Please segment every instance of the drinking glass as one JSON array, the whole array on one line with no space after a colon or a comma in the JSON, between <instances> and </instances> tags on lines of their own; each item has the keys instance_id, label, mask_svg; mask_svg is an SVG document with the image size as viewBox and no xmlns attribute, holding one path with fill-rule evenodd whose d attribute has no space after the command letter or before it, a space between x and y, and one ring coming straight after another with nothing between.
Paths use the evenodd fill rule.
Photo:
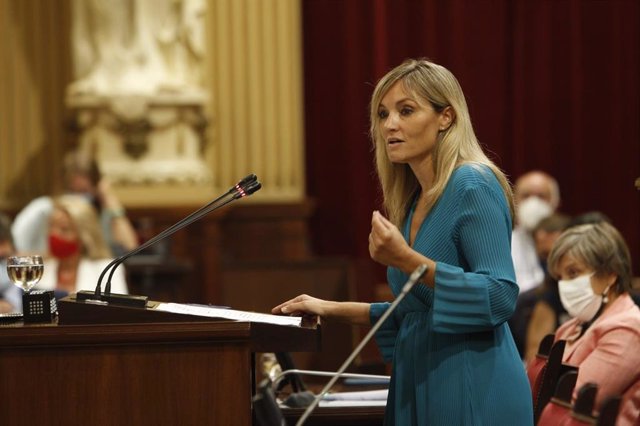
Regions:
<instances>
[{"instance_id":1,"label":"drinking glass","mask_svg":"<svg viewBox=\"0 0 640 426\"><path fill-rule=\"evenodd\" d=\"M7 258L7 269L8 275L12 282L26 293L29 293L32 287L39 282L43 274L44 268L42 256L37 255L31 256L11 256Z\"/></svg>"}]
</instances>

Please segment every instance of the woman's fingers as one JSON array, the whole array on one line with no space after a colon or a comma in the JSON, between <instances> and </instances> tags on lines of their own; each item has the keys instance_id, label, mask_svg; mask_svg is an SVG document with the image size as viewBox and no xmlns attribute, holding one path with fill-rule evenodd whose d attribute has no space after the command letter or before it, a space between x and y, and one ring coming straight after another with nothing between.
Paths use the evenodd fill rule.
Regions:
<instances>
[{"instance_id":1,"label":"woman's fingers","mask_svg":"<svg viewBox=\"0 0 640 426\"><path fill-rule=\"evenodd\" d=\"M294 298L284 302L280 304L273 308L272 309L272 313L276 314L278 313L282 313L282 309L286 306L287 306L300 300L305 295L301 295Z\"/></svg>"},{"instance_id":2,"label":"woman's fingers","mask_svg":"<svg viewBox=\"0 0 640 426\"><path fill-rule=\"evenodd\" d=\"M373 215L372 222L374 222L384 229L391 229L394 225L378 211L377 210L372 213L374 214Z\"/></svg>"},{"instance_id":3,"label":"woman's fingers","mask_svg":"<svg viewBox=\"0 0 640 426\"><path fill-rule=\"evenodd\" d=\"M307 295L300 295L273 308L272 311L273 314L293 314L297 315L302 314L309 314L314 315L318 314L317 310L314 307L313 302L317 300Z\"/></svg>"}]
</instances>

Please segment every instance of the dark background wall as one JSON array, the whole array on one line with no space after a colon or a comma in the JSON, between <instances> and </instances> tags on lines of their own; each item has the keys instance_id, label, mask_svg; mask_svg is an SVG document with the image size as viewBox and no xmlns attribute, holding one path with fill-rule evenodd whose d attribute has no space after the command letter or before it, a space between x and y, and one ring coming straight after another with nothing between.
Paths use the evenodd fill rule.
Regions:
<instances>
[{"instance_id":1,"label":"dark background wall","mask_svg":"<svg viewBox=\"0 0 640 426\"><path fill-rule=\"evenodd\" d=\"M513 180L530 169L541 169L557 177L561 187L562 211L571 215L597 209L607 214L624 234L632 250L637 276L640 251L640 192L634 188L634 180L640 176L640 66L640 3L633 0L594 1L544 0L418 1L352 0L347 1L303 0L307 185L309 195L319 202L311 224L314 249L319 255L345 255L356 259L362 272L384 280L382 268L373 267L368 257L367 240L371 211L379 205L380 197L374 173L372 152L368 136L368 100L377 79L407 57L427 57L449 68L458 78L466 95L477 135L489 154ZM358 296L366 300L374 297L370 279L359 279Z\"/></svg>"}]
</instances>

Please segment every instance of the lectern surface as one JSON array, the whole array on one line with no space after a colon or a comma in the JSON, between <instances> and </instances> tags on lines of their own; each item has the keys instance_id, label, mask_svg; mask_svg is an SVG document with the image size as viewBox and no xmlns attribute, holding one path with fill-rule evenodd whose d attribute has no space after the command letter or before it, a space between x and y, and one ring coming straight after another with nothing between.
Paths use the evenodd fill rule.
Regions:
<instances>
[{"instance_id":1,"label":"lectern surface","mask_svg":"<svg viewBox=\"0 0 640 426\"><path fill-rule=\"evenodd\" d=\"M0 326L0 409L2 425L58 424L63 425L187 425L195 424L251 425L251 400L253 389L253 353L256 348L266 347L264 343L272 335L271 347L288 340L296 340L296 335L288 335L293 327L273 326L231 321L175 322L119 324L21 325ZM307 333L307 342L318 342L318 330L298 329L298 333ZM317 350L312 344L307 350Z\"/></svg>"}]
</instances>

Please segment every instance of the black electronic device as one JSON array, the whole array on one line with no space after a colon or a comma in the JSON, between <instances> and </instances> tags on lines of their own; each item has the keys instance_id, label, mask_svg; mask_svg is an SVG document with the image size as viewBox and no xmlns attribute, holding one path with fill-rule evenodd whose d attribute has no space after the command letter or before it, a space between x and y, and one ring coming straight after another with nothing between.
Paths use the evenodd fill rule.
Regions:
<instances>
[{"instance_id":1,"label":"black electronic device","mask_svg":"<svg viewBox=\"0 0 640 426\"><path fill-rule=\"evenodd\" d=\"M13 312L9 313L1 313L0 316L0 325L4 324L8 324L18 322L23 320L23 313L21 312Z\"/></svg>"},{"instance_id":2,"label":"black electronic device","mask_svg":"<svg viewBox=\"0 0 640 426\"><path fill-rule=\"evenodd\" d=\"M57 314L57 305L54 293L54 291L48 290L34 290L23 294L22 298L23 308L23 319L25 323L37 323L52 322L55 318Z\"/></svg>"}]
</instances>

